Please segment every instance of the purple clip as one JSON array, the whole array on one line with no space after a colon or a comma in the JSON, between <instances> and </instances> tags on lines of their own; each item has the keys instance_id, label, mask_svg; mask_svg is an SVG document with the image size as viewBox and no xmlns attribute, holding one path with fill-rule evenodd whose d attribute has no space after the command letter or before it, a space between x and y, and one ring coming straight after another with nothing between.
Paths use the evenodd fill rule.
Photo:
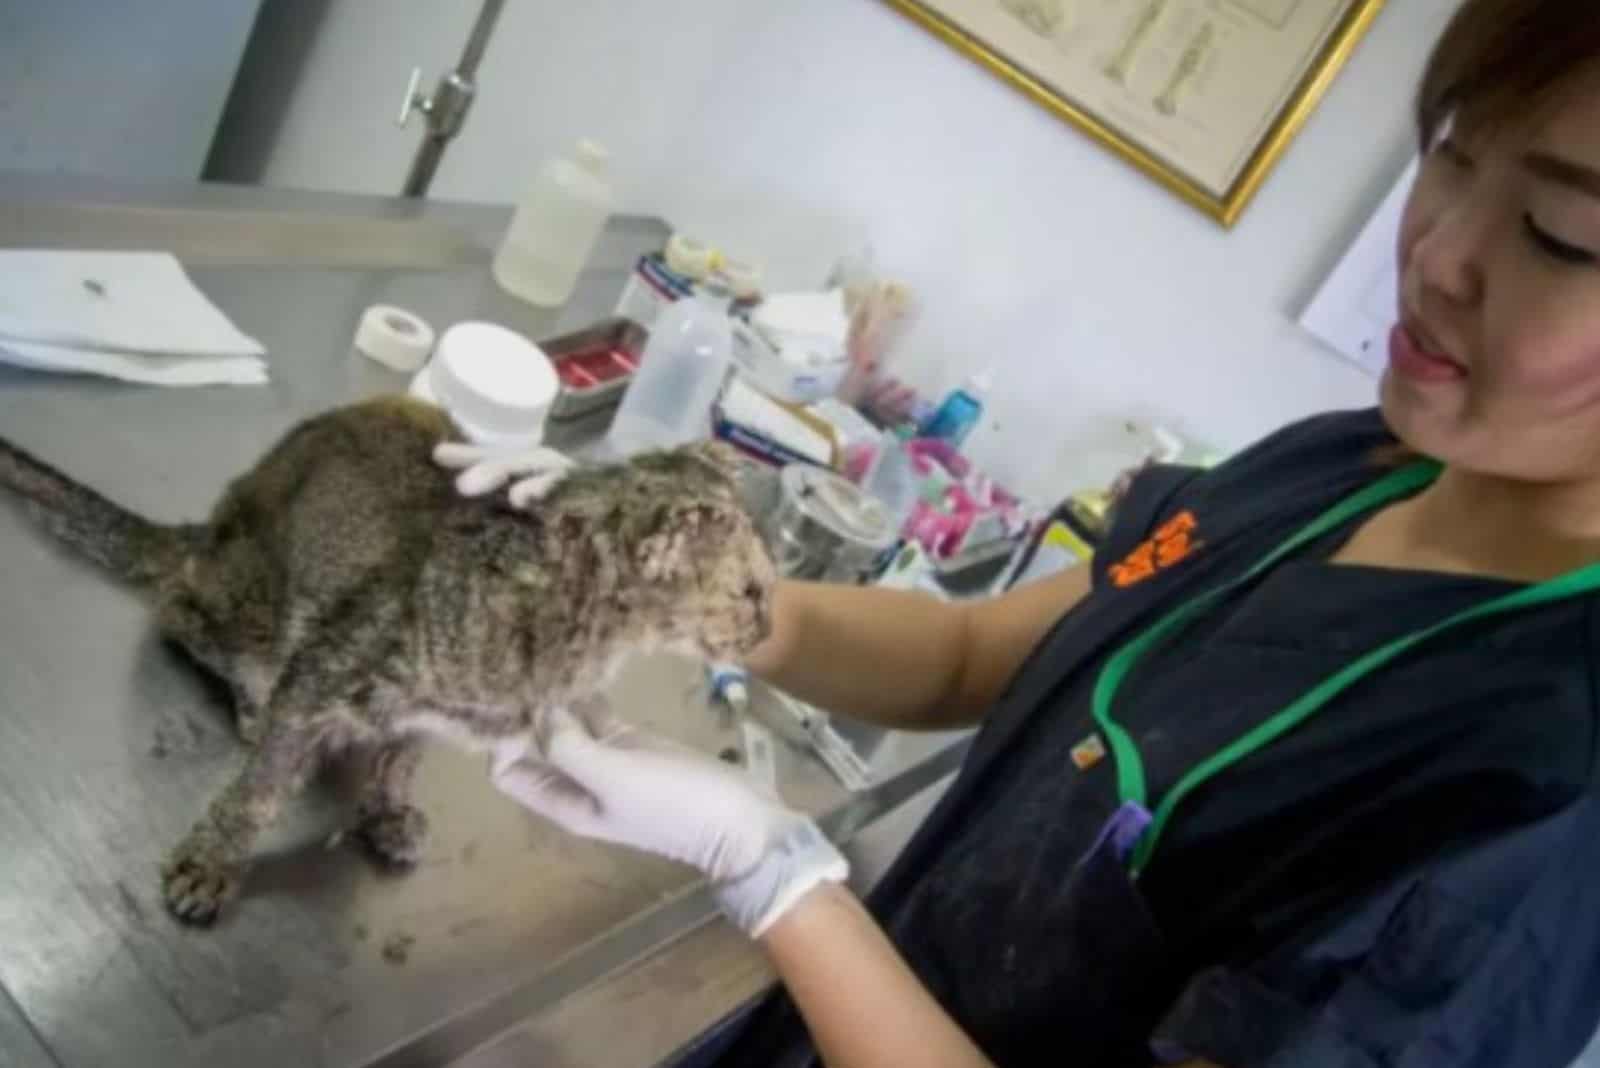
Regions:
<instances>
[{"instance_id":1,"label":"purple clip","mask_svg":"<svg viewBox=\"0 0 1600 1068\"><path fill-rule=\"evenodd\" d=\"M1109 843L1115 852L1118 860L1125 863L1153 820L1152 814L1141 804L1128 800L1118 807L1108 819L1090 850L1091 855L1105 847Z\"/></svg>"}]
</instances>

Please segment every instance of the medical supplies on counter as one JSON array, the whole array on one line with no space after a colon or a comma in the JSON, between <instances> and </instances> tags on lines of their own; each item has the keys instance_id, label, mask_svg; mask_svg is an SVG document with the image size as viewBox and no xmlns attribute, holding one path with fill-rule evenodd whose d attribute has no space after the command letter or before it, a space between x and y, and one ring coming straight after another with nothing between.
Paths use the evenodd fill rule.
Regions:
<instances>
[{"instance_id":1,"label":"medical supplies on counter","mask_svg":"<svg viewBox=\"0 0 1600 1068\"><path fill-rule=\"evenodd\" d=\"M839 398L854 406L864 408L869 397L894 380L887 367L888 357L914 321L916 306L913 290L902 281L880 275L869 248L840 259L824 286L843 291L850 320L847 350L849 368L839 388Z\"/></svg>"},{"instance_id":2,"label":"medical supplies on counter","mask_svg":"<svg viewBox=\"0 0 1600 1068\"><path fill-rule=\"evenodd\" d=\"M781 497L775 513L765 519L767 537L779 573L785 577L855 584L876 574L887 554L897 544L900 533L881 504L841 476L814 466L791 465L781 471Z\"/></svg>"},{"instance_id":3,"label":"medical supplies on counter","mask_svg":"<svg viewBox=\"0 0 1600 1068\"><path fill-rule=\"evenodd\" d=\"M692 297L675 302L659 316L607 435L608 449L621 456L641 450L672 447L707 437L711 428L711 411L723 388L731 362L733 330L728 311L732 296L730 288L715 275L698 284Z\"/></svg>"},{"instance_id":4,"label":"medical supplies on counter","mask_svg":"<svg viewBox=\"0 0 1600 1068\"><path fill-rule=\"evenodd\" d=\"M580 330L542 341L538 343L553 363L561 389L549 416L553 420L574 419L619 403L636 370L649 333L641 324L623 317L611 317Z\"/></svg>"},{"instance_id":5,"label":"medical supplies on counter","mask_svg":"<svg viewBox=\"0 0 1600 1068\"><path fill-rule=\"evenodd\" d=\"M735 305L748 305L760 299L763 271L754 262L730 256L688 235L675 232L663 249L640 257L616 307L616 314L639 323L648 330L653 328L658 317L672 304L694 295L697 286L715 274L731 292Z\"/></svg>"},{"instance_id":6,"label":"medical supplies on counter","mask_svg":"<svg viewBox=\"0 0 1600 1068\"><path fill-rule=\"evenodd\" d=\"M1082 526L1076 517L1073 501L1065 502L1044 523L1040 524L1021 550L1014 557L1001 589L1027 584L1091 560L1100 539Z\"/></svg>"},{"instance_id":7,"label":"medical supplies on counter","mask_svg":"<svg viewBox=\"0 0 1600 1068\"><path fill-rule=\"evenodd\" d=\"M424 365L432 353L435 342L435 331L425 320L406 309L384 304L376 304L367 308L359 321L352 343L355 351L395 371L412 374Z\"/></svg>"},{"instance_id":8,"label":"medical supplies on counter","mask_svg":"<svg viewBox=\"0 0 1600 1068\"><path fill-rule=\"evenodd\" d=\"M514 331L490 322L464 321L452 326L441 336L430 361L412 378L411 394L445 409L472 442L515 449L529 448L543 442L545 423L560 388L554 368L539 347Z\"/></svg>"},{"instance_id":9,"label":"medical supplies on counter","mask_svg":"<svg viewBox=\"0 0 1600 1068\"><path fill-rule=\"evenodd\" d=\"M573 158L556 157L545 164L517 208L492 262L492 276L508 292L539 307L559 307L569 299L611 212L612 192L607 171L609 153L596 142L584 140L577 145Z\"/></svg>"},{"instance_id":10,"label":"medical supplies on counter","mask_svg":"<svg viewBox=\"0 0 1600 1068\"><path fill-rule=\"evenodd\" d=\"M836 435L832 427L809 408L782 402L753 387L742 376L733 376L713 410L712 428L714 436L727 442L753 458L774 466L803 463L833 468L838 466L840 451Z\"/></svg>"},{"instance_id":11,"label":"medical supplies on counter","mask_svg":"<svg viewBox=\"0 0 1600 1068\"><path fill-rule=\"evenodd\" d=\"M986 372L971 376L960 388L950 392L922 428L922 436L944 441L959 449L980 420L984 409L984 401L992 386L992 377Z\"/></svg>"},{"instance_id":12,"label":"medical supplies on counter","mask_svg":"<svg viewBox=\"0 0 1600 1068\"><path fill-rule=\"evenodd\" d=\"M808 404L834 395L848 367L846 352L849 324L842 292L829 292L776 294L767 297L750 312L748 327L736 333L734 356L737 368L758 387L776 399L793 404Z\"/></svg>"}]
</instances>

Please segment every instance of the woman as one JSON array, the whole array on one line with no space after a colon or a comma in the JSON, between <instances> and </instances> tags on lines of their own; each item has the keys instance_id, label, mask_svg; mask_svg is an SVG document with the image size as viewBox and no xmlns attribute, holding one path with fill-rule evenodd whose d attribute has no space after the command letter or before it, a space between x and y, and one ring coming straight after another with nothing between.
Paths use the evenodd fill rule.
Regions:
<instances>
[{"instance_id":1,"label":"woman","mask_svg":"<svg viewBox=\"0 0 1600 1068\"><path fill-rule=\"evenodd\" d=\"M843 863L810 827L711 762L577 716L557 724L543 761L499 771L502 789L575 831L686 860L707 873L732 918L761 941L787 988L730 1026L694 1063L861 1066L1083 1064L1566 1066L1582 1049L1600 1017L1600 814L1595 798L1600 561L1600 17L1574 0L1467 0L1430 62L1418 108L1425 161L1403 224L1401 309L1379 413L1330 414L1283 431L1215 471L1155 470L1137 480L1095 564L979 606L944 606L905 593L782 585L773 634L751 666L777 685L819 704L898 728L983 725L962 775L864 909L839 884Z\"/></svg>"}]
</instances>

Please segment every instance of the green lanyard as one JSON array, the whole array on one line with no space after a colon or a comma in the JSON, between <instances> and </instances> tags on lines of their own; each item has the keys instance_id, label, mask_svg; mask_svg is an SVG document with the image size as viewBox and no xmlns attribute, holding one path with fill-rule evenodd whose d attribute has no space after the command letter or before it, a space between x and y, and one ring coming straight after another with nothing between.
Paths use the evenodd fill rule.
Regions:
<instances>
[{"instance_id":1,"label":"green lanyard","mask_svg":"<svg viewBox=\"0 0 1600 1068\"><path fill-rule=\"evenodd\" d=\"M1366 653L1316 685L1286 707L1195 766L1177 782L1156 807L1153 818L1130 857L1130 869L1136 877L1148 863L1165 828L1177 806L1198 787L1321 712L1336 696L1414 647L1448 630L1479 620L1569 598L1600 589L1600 563L1580 568L1543 584L1526 587L1478 605ZM1285 558L1352 519L1389 502L1416 492L1436 479L1441 466L1433 461L1422 461L1397 470L1343 500L1280 545L1238 579L1184 603L1120 649L1103 667L1092 694L1093 715L1114 757L1120 801L1147 807L1147 785L1142 759L1132 736L1112 717L1112 702L1133 667L1157 644L1173 636L1229 594L1257 579Z\"/></svg>"}]
</instances>

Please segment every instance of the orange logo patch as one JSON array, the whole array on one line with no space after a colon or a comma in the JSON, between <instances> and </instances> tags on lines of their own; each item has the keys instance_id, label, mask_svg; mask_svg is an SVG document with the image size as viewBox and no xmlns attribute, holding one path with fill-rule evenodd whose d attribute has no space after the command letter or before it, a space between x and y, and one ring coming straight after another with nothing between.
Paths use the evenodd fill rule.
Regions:
<instances>
[{"instance_id":1,"label":"orange logo patch","mask_svg":"<svg viewBox=\"0 0 1600 1068\"><path fill-rule=\"evenodd\" d=\"M1198 524L1193 512L1185 510L1165 523L1135 549L1120 563L1111 566L1109 573L1113 583L1120 588L1126 588L1153 577L1161 570L1174 566L1186 558L1201 544L1194 537Z\"/></svg>"}]
</instances>

